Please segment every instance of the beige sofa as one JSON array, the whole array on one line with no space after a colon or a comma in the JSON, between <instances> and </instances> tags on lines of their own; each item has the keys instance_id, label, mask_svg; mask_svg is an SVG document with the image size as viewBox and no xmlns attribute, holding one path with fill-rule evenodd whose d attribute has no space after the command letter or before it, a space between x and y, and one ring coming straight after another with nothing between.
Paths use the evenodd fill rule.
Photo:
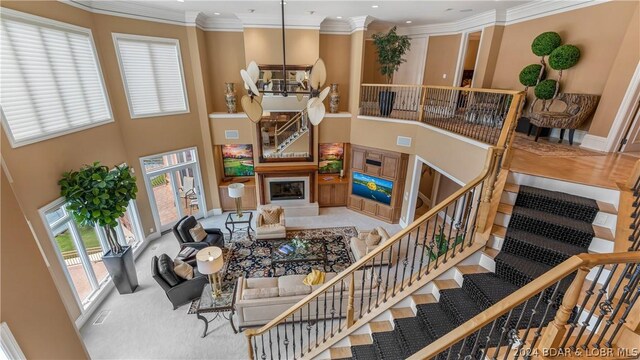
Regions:
<instances>
[{"instance_id":1,"label":"beige sofa","mask_svg":"<svg viewBox=\"0 0 640 360\"><path fill-rule=\"evenodd\" d=\"M282 207L273 205L262 205L258 207L258 213L256 221L256 239L261 240L265 240L282 239L286 238L286 231L284 210ZM278 222L271 223L267 222L262 211L266 209L273 209L279 212Z\"/></svg>"},{"instance_id":2,"label":"beige sofa","mask_svg":"<svg viewBox=\"0 0 640 360\"><path fill-rule=\"evenodd\" d=\"M248 327L263 325L280 315L322 285L310 286L304 285L303 281L306 275L286 275L286 276L267 278L249 278L239 277L236 289L236 299L235 308L240 329ZM354 291L356 302L359 302L362 295L365 306L368 302L370 292L374 297L377 292L369 290L377 289L378 283L370 278L369 272L355 271ZM338 281L335 287L335 297L331 303L333 290L327 295L327 318L331 317L330 311L332 304L335 308L336 313L340 312L340 297L339 293L341 286L343 291L341 316L345 318L347 307L349 282L345 281L342 286ZM325 282L327 282L335 277L336 273L326 273ZM325 296L319 298L318 305L320 309L324 308ZM302 314L303 318L307 316L307 307L302 307ZM355 313L359 313L360 307L355 305ZM315 315L315 300L312 311Z\"/></svg>"},{"instance_id":3,"label":"beige sofa","mask_svg":"<svg viewBox=\"0 0 640 360\"><path fill-rule=\"evenodd\" d=\"M374 249L388 241L390 237L384 228L380 227L375 227L381 237L380 243L372 247L367 246L366 241L367 235L372 231L358 231L358 237L351 237L350 242L350 247L354 256L356 261L359 260ZM393 261L393 247L383 255L384 256L381 262L379 257L375 257L375 265L387 265L391 266Z\"/></svg>"}]
</instances>

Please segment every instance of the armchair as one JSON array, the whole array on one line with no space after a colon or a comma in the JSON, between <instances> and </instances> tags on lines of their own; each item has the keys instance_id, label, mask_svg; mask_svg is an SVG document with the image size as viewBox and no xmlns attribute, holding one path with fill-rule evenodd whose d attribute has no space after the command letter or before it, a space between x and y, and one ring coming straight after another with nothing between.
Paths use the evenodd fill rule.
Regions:
<instances>
[{"instance_id":1,"label":"armchair","mask_svg":"<svg viewBox=\"0 0 640 360\"><path fill-rule=\"evenodd\" d=\"M534 124L537 128L535 141L538 140L542 128L557 128L561 129L560 138L560 143L564 135L565 129L569 129L569 143L573 146L573 139L575 131L584 121L592 115L596 108L600 97L599 95L568 93L562 93L555 99L566 104L565 110L561 112L555 111L533 111L530 115L530 124L528 134L529 136Z\"/></svg>"},{"instance_id":2,"label":"armchair","mask_svg":"<svg viewBox=\"0 0 640 360\"><path fill-rule=\"evenodd\" d=\"M194 267L194 277L189 280L185 280L177 276L173 271L173 261L165 253L159 257L153 255L152 262L152 276L165 292L169 300L172 304L174 310L180 306L200 297L204 287L208 282L207 276L198 273L195 265L195 261L187 262Z\"/></svg>"},{"instance_id":3,"label":"armchair","mask_svg":"<svg viewBox=\"0 0 640 360\"><path fill-rule=\"evenodd\" d=\"M374 250L379 246L383 245L386 241L390 239L389 235L384 228L380 227L376 227L376 229L381 238L380 242L378 244L371 246L367 245L366 241L367 237L371 231L360 230L357 237L351 237L350 242L350 247L354 256L356 261L359 260L370 252ZM388 252L385 253L386 256L382 257L378 265L384 265L391 266L393 258L393 248L390 248Z\"/></svg>"},{"instance_id":4,"label":"armchair","mask_svg":"<svg viewBox=\"0 0 640 360\"><path fill-rule=\"evenodd\" d=\"M194 241L194 240L189 232L189 230L196 226L197 222L194 216L185 216L176 223L172 229L174 234L180 245L181 249L185 247L191 247L199 250L209 246L216 246L222 248L224 247L224 235L220 229L214 228L205 229L207 236L205 239L199 242Z\"/></svg>"},{"instance_id":5,"label":"armchair","mask_svg":"<svg viewBox=\"0 0 640 360\"><path fill-rule=\"evenodd\" d=\"M282 239L286 238L286 231L284 210L281 206L268 205L258 206L258 213L256 221L256 239L259 240ZM269 212L268 216L265 215L265 212Z\"/></svg>"}]
</instances>

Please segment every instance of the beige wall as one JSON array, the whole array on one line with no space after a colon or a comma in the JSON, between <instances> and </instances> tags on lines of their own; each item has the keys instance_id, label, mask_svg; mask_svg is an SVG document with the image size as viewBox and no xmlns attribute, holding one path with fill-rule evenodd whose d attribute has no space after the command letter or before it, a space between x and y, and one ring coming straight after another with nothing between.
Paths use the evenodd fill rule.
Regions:
<instances>
[{"instance_id":1,"label":"beige wall","mask_svg":"<svg viewBox=\"0 0 640 360\"><path fill-rule=\"evenodd\" d=\"M574 44L581 49L581 58L577 65L563 73L562 91L604 95L603 99L616 96L603 92L624 38L629 28L631 18L638 10L638 2L612 1L563 13L514 24L505 27L492 85L494 88L523 89L518 80L518 74L524 66L538 62L539 58L532 53L530 47L531 43L536 36L545 31L555 31L560 34L565 44ZM606 123L601 126L595 124L593 129L600 132L609 126L616 113L600 111L593 124ZM634 69L640 56L637 50L638 25L634 28L636 44L624 50L622 52L636 52L629 55L629 61L635 57ZM550 75L555 78L558 72L551 71ZM589 121L582 128L589 129ZM616 101L615 109L620 101Z\"/></svg>"},{"instance_id":2,"label":"beige wall","mask_svg":"<svg viewBox=\"0 0 640 360\"><path fill-rule=\"evenodd\" d=\"M419 192L426 196L431 200L433 200L432 195L433 186L436 174L435 170L431 169L428 165L423 164L421 170L422 174L420 178L419 188Z\"/></svg>"},{"instance_id":3,"label":"beige wall","mask_svg":"<svg viewBox=\"0 0 640 360\"><path fill-rule=\"evenodd\" d=\"M469 39L465 55L464 65L464 70L474 70L478 53L480 40L478 39Z\"/></svg>"},{"instance_id":4,"label":"beige wall","mask_svg":"<svg viewBox=\"0 0 640 360\"><path fill-rule=\"evenodd\" d=\"M244 43L245 63L247 64L253 60L258 64L282 64L282 34L280 29L262 28L245 28L243 32L244 38ZM286 36L287 64L292 65L313 65L319 57L319 30L293 29L286 29Z\"/></svg>"},{"instance_id":5,"label":"beige wall","mask_svg":"<svg viewBox=\"0 0 640 360\"><path fill-rule=\"evenodd\" d=\"M349 35L340 35L320 34L319 39L319 55L325 63L327 70L327 81L325 87L333 83L337 83L339 88L340 98L339 111L348 111L349 102L350 60L350 56L351 40ZM329 111L329 98L327 97L325 104L328 113Z\"/></svg>"},{"instance_id":6,"label":"beige wall","mask_svg":"<svg viewBox=\"0 0 640 360\"><path fill-rule=\"evenodd\" d=\"M366 38L364 48L363 78L362 82L369 84L386 84L387 80L385 76L381 75L380 70L380 66L377 59L377 51L375 46L373 40Z\"/></svg>"},{"instance_id":7,"label":"beige wall","mask_svg":"<svg viewBox=\"0 0 640 360\"><path fill-rule=\"evenodd\" d=\"M350 36L351 40L350 57L350 84L349 111L354 117L358 114L359 108L360 90L360 86L363 82L363 73L364 75L363 63L365 51L364 50L365 43L364 36L364 31L355 31Z\"/></svg>"},{"instance_id":8,"label":"beige wall","mask_svg":"<svg viewBox=\"0 0 640 360\"><path fill-rule=\"evenodd\" d=\"M474 87L483 88L490 88L492 83L495 71L503 33L505 26L490 26L483 29L477 57L476 67L474 70Z\"/></svg>"},{"instance_id":9,"label":"beige wall","mask_svg":"<svg viewBox=\"0 0 640 360\"><path fill-rule=\"evenodd\" d=\"M213 111L218 112L226 112L227 110L224 97L226 81L235 83L236 95L237 111L241 113L242 107L239 100L246 94L240 74L240 70L245 67L244 37L242 32L223 32L213 31L204 33L208 58L208 69L210 93L210 98L213 103Z\"/></svg>"},{"instance_id":10,"label":"beige wall","mask_svg":"<svg viewBox=\"0 0 640 360\"><path fill-rule=\"evenodd\" d=\"M454 193L459 190L462 186L442 174L440 177L436 199L436 204L441 202Z\"/></svg>"},{"instance_id":11,"label":"beige wall","mask_svg":"<svg viewBox=\"0 0 640 360\"><path fill-rule=\"evenodd\" d=\"M1 170L1 191L0 248L0 304L0 322L6 322L17 342L27 359L88 359L88 355L77 331L65 308L62 300L38 248L37 244L20 208L4 170Z\"/></svg>"},{"instance_id":12,"label":"beige wall","mask_svg":"<svg viewBox=\"0 0 640 360\"><path fill-rule=\"evenodd\" d=\"M454 80L461 39L461 34L454 35L434 36L429 36L423 84L428 85L452 86ZM443 74L446 74L446 79L443 79Z\"/></svg>"}]
</instances>

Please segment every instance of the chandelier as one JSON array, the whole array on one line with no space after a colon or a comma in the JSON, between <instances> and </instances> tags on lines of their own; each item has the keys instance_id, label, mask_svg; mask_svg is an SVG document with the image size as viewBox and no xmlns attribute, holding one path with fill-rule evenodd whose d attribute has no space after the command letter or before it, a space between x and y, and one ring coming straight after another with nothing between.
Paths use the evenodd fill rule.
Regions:
<instances>
[{"instance_id":1,"label":"chandelier","mask_svg":"<svg viewBox=\"0 0 640 360\"><path fill-rule=\"evenodd\" d=\"M295 94L300 102L305 94L310 96L305 109L309 120L313 125L318 125L324 117L326 110L323 102L329 92L329 86L321 91L322 86L325 84L327 75L325 65L322 59L319 57L313 66L307 79L306 74L302 71L296 72L296 78L294 83L289 83L286 65L286 55L284 10L285 2L281 0L281 19L283 59L282 69L284 76L284 86L280 89L269 89L260 91L256 85L260 76L260 70L255 61L251 61L246 69L242 69L240 72L247 94L241 98L241 103L245 113L252 122L257 123L261 120L263 112L262 101L264 94L273 94L285 97ZM271 72L265 71L264 77L268 81L271 77ZM290 91L288 85L295 85L296 90Z\"/></svg>"}]
</instances>

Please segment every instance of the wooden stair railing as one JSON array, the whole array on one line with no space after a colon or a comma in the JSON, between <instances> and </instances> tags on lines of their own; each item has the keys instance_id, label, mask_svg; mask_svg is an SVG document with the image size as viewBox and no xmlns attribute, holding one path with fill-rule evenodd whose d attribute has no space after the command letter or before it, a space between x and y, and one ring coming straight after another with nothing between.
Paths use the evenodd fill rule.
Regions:
<instances>
[{"instance_id":1,"label":"wooden stair railing","mask_svg":"<svg viewBox=\"0 0 640 360\"><path fill-rule=\"evenodd\" d=\"M619 213L631 231L619 226L618 231L624 232L628 246L625 251L608 254L581 254L570 258L466 322L413 355L409 359L432 359L439 355L449 358L462 358L468 355L475 359L484 357L512 359L547 358L560 355L575 357L598 354L614 355L618 358L637 358L639 354L640 328L638 324L640 317L640 218L640 161L638 161L629 179L621 190L630 192L621 205L630 209ZM588 274L592 279L586 281Z\"/></svg>"},{"instance_id":2,"label":"wooden stair railing","mask_svg":"<svg viewBox=\"0 0 640 360\"><path fill-rule=\"evenodd\" d=\"M495 146L489 147L485 165L481 174L401 231L324 284L283 313L262 327L246 330L249 359L260 358L300 358L319 351L327 341L343 334L361 319L400 294L407 288L414 285L430 272L435 271L449 260L472 246L477 246L477 239L487 227L495 181L499 172L506 163L508 151L523 99L523 92L497 92L508 97L509 105ZM455 95L457 90L450 88L451 96ZM481 91L474 88L466 91ZM481 239L486 243L489 237ZM492 90L482 90L484 94Z\"/></svg>"}]
</instances>

